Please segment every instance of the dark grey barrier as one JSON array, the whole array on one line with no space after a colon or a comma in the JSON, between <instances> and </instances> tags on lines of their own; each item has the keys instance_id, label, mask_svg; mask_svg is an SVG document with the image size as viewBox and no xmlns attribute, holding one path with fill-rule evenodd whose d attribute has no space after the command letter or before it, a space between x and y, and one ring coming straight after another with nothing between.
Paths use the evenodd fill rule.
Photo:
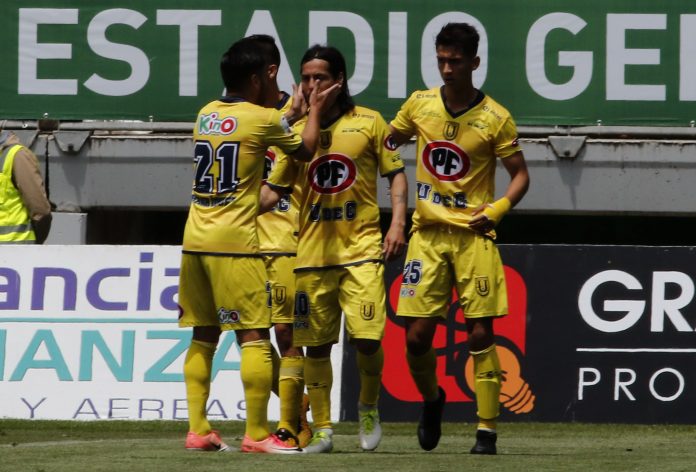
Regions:
<instances>
[{"instance_id":1,"label":"dark grey barrier","mask_svg":"<svg viewBox=\"0 0 696 472\"><path fill-rule=\"evenodd\" d=\"M499 354L506 377L501 394L501 421L566 421L644 423L696 423L696 305L694 301L694 278L696 274L696 247L684 247L524 245L502 245L501 249L508 285L509 315L495 323ZM395 315L404 261L388 263L385 279L388 292L388 320L384 340L385 366L379 412L384 421L416 421L420 410L420 398L408 373L402 324ZM445 417L451 421L476 421L476 409L471 384L471 362L468 355L464 316L454 302L436 333L435 344L438 360L438 376L449 397ZM346 344L344 359L341 417L346 420L355 420L359 380L356 371L354 350Z\"/></svg>"}]
</instances>

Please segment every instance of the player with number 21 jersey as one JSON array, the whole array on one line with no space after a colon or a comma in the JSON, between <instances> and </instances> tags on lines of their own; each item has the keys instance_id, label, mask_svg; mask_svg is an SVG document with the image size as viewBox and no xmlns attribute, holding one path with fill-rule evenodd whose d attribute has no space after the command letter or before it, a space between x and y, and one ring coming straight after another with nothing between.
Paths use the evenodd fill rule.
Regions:
<instances>
[{"instance_id":1,"label":"player with number 21 jersey","mask_svg":"<svg viewBox=\"0 0 696 472\"><path fill-rule=\"evenodd\" d=\"M267 148L273 145L291 154L303 143L300 135L289 131L279 110L264 108L234 97L225 97L207 105L200 111L194 130L195 176L190 213L184 234L183 247L184 252L235 255L255 254L260 251L256 228L256 220L259 204L259 193L264 171L264 158Z\"/></svg>"}]
</instances>

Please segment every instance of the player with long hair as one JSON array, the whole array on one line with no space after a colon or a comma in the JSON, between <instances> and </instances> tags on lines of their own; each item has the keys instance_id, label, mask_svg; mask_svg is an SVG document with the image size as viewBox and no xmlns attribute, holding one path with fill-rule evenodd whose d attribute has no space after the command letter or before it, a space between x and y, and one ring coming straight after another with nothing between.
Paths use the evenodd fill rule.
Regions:
<instances>
[{"instance_id":1,"label":"player with long hair","mask_svg":"<svg viewBox=\"0 0 696 472\"><path fill-rule=\"evenodd\" d=\"M385 290L383 276L383 261L401 253L405 243L404 231L407 202L407 184L402 161L392 145L387 124L378 112L354 104L348 89L345 59L334 47L315 45L306 52L301 61L302 88L305 94L320 93L338 85L341 92L322 110L319 148L309 163L294 163L286 159L278 164L262 190L262 207L265 194L274 194L271 204L283 192L291 191L296 181L301 188L299 241L296 268L296 305L294 325L294 344L306 347L305 380L312 407L314 436L304 451L310 453L329 452L333 449L330 396L333 378L330 353L341 332L343 311L349 342L356 348L360 383L358 411L360 420L359 442L362 450L375 450L381 439L378 404L384 358L381 345L386 319ZM383 244L377 200L377 175L388 178L391 187L392 219Z\"/></svg>"}]
</instances>

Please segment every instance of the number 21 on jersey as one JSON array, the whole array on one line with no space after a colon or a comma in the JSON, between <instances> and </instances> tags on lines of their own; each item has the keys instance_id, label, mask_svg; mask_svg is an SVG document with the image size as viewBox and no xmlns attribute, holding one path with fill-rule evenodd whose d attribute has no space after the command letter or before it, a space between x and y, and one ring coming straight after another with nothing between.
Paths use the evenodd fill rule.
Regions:
<instances>
[{"instance_id":1,"label":"number 21 on jersey","mask_svg":"<svg viewBox=\"0 0 696 472\"><path fill-rule=\"evenodd\" d=\"M239 182L238 173L238 159L240 142L224 142L214 149L209 141L196 141L194 149L195 175L193 190L198 193L211 194L223 194L235 192Z\"/></svg>"}]
</instances>

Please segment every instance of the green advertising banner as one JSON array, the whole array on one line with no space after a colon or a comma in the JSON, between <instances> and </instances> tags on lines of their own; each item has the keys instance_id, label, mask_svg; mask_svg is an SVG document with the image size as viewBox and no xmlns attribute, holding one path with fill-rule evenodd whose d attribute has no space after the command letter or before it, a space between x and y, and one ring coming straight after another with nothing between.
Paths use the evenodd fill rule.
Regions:
<instances>
[{"instance_id":1,"label":"green advertising banner","mask_svg":"<svg viewBox=\"0 0 696 472\"><path fill-rule=\"evenodd\" d=\"M441 84L434 55L434 37L445 22L469 22L479 29L481 66L475 73L475 84L510 109L519 125L578 125L583 124L691 126L696 117L696 2L683 0L614 0L574 2L562 0L487 0L371 1L331 2L311 0L284 2L277 0L99 0L4 0L0 26L3 61L0 70L0 119L36 119L45 115L61 120L116 119L167 121L193 121L199 108L222 93L223 87L217 67L220 56L234 40L249 34L266 33L276 37L283 59L279 81L286 91L299 78L298 62L308 45L327 42L340 48L348 60L350 89L359 104L378 109L389 120L412 91Z\"/></svg>"}]
</instances>

